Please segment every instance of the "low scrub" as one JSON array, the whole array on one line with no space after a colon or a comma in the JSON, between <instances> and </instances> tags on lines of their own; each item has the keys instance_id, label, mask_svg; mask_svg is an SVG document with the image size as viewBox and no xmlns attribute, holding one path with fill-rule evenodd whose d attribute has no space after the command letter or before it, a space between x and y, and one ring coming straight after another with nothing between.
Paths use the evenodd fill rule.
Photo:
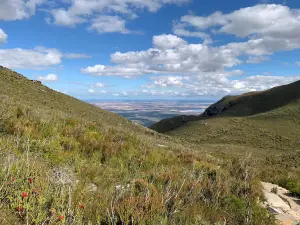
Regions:
<instances>
[{"instance_id":1,"label":"low scrub","mask_svg":"<svg viewBox=\"0 0 300 225\"><path fill-rule=\"evenodd\" d=\"M1 210L0 217L4 219L6 224L107 224L238 224L276 224L273 218L259 203L262 197L260 185L252 165L251 159L247 157L242 160L236 159L229 161L207 158L201 153L178 148L170 142L170 146L163 149L159 148L156 142L147 141L134 133L126 132L115 127L104 126L99 122L89 121L74 117L60 117L51 115L47 118L41 118L33 111L29 112L20 106L18 109L11 108L10 117L1 120L0 127L0 155L1 159L0 174L0 204Z\"/></svg>"}]
</instances>

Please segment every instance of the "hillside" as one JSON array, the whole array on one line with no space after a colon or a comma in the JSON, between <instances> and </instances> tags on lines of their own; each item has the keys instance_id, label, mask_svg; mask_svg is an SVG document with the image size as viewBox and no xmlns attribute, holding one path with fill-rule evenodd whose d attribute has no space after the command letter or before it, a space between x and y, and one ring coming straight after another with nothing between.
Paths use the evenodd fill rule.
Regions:
<instances>
[{"instance_id":1,"label":"hillside","mask_svg":"<svg viewBox=\"0 0 300 225\"><path fill-rule=\"evenodd\" d=\"M206 153L193 144L183 143L179 139L159 134L116 115L52 90L37 82L30 81L21 75L6 68L0 68L0 209L0 224L66 224L70 225L87 224L219 224L225 221L229 224L275 224L274 218L261 205L258 199L263 200L262 189L250 158L218 158Z\"/></svg>"},{"instance_id":2,"label":"hillside","mask_svg":"<svg viewBox=\"0 0 300 225\"><path fill-rule=\"evenodd\" d=\"M191 117L181 116L163 120L157 123L152 125L150 128L158 132L163 133L173 130L184 125L189 122L198 120L202 120L207 118L216 116L225 117L234 117L249 116L266 112L274 110L278 108L283 108L296 101L300 99L300 81L294 83L282 86L276 87L266 91L260 92L254 92L248 93L238 96L227 96L223 98L219 101L211 106L202 114L198 116ZM287 119L293 118L293 114L297 116L297 109L294 113L292 109L292 114L289 115ZM185 118L184 120L181 118Z\"/></svg>"},{"instance_id":3,"label":"hillside","mask_svg":"<svg viewBox=\"0 0 300 225\"><path fill-rule=\"evenodd\" d=\"M200 151L204 151L218 157L229 158L238 156L243 157L247 154L251 154L255 162L262 180L279 184L293 191L296 195L300 195L300 169L299 165L300 157L300 144L299 140L300 132L300 81L287 85L281 86L262 92L249 93L238 96L228 96L211 106L201 115L195 121L188 121L183 125L175 129L169 130L166 134L177 139L190 144L194 144ZM159 124L152 126L160 131ZM161 124L167 124L167 121L162 121Z\"/></svg>"},{"instance_id":4,"label":"hillside","mask_svg":"<svg viewBox=\"0 0 300 225\"><path fill-rule=\"evenodd\" d=\"M134 127L129 121L115 114L105 111L86 103L69 96L60 93L52 90L45 86L37 82L34 82L15 72L8 69L2 67L0 70L0 85L1 87L0 92L1 98L8 98L21 104L29 108L33 108L45 111L40 116L47 116L47 114L53 112L49 109L52 109L64 116L73 116L87 119L91 121L96 120L101 121L101 123L116 126L119 124L119 126L124 125L125 128L129 126Z\"/></svg>"}]
</instances>

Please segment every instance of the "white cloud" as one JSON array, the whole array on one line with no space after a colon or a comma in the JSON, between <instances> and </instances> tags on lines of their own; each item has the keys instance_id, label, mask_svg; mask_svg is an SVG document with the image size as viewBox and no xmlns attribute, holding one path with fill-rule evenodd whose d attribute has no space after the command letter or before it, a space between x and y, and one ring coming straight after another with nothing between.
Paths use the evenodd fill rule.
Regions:
<instances>
[{"instance_id":1,"label":"white cloud","mask_svg":"<svg viewBox=\"0 0 300 225\"><path fill-rule=\"evenodd\" d=\"M128 19L133 19L137 18L136 13L145 10L152 12L156 12L166 4L181 4L190 2L190 0L119 0L92 0L88 1L84 0L70 0L65 2L67 7L63 8L57 8L51 11L51 13L53 20L46 19L48 22L60 25L72 27L82 23L92 23L89 29L97 30L99 33L112 32L128 33L130 32L125 26L126 23L125 19L119 16L125 17Z\"/></svg>"},{"instance_id":2,"label":"white cloud","mask_svg":"<svg viewBox=\"0 0 300 225\"><path fill-rule=\"evenodd\" d=\"M295 63L297 64L295 65L300 66L300 61Z\"/></svg>"},{"instance_id":3,"label":"white cloud","mask_svg":"<svg viewBox=\"0 0 300 225\"><path fill-rule=\"evenodd\" d=\"M28 18L35 14L36 8L38 6L44 2L46 1L44 0L1 0L0 15L0 20L7 20L5 21L14 20L20 20Z\"/></svg>"},{"instance_id":4,"label":"white cloud","mask_svg":"<svg viewBox=\"0 0 300 225\"><path fill-rule=\"evenodd\" d=\"M93 89L89 89L88 92L91 93L95 93L95 90Z\"/></svg>"},{"instance_id":5,"label":"white cloud","mask_svg":"<svg viewBox=\"0 0 300 225\"><path fill-rule=\"evenodd\" d=\"M270 58L266 56L250 56L247 61L247 63L252 64L256 64L270 60Z\"/></svg>"},{"instance_id":6,"label":"white cloud","mask_svg":"<svg viewBox=\"0 0 300 225\"><path fill-rule=\"evenodd\" d=\"M1 65L12 69L37 69L46 67L60 64L63 56L57 49L49 49L42 47L38 47L32 50L18 48L12 49L0 49L0 59Z\"/></svg>"},{"instance_id":7,"label":"white cloud","mask_svg":"<svg viewBox=\"0 0 300 225\"><path fill-rule=\"evenodd\" d=\"M153 39L153 43L154 47L158 48L159 49L167 49L178 48L179 46L183 46L187 44L187 42L180 38L176 36L172 35L168 34L170 35L162 34L164 35L154 36Z\"/></svg>"},{"instance_id":8,"label":"white cloud","mask_svg":"<svg viewBox=\"0 0 300 225\"><path fill-rule=\"evenodd\" d=\"M105 85L101 83L97 83L96 82L95 87L99 88L103 88L104 86Z\"/></svg>"},{"instance_id":9,"label":"white cloud","mask_svg":"<svg viewBox=\"0 0 300 225\"><path fill-rule=\"evenodd\" d=\"M37 80L48 82L49 81L56 81L60 78L55 74L49 74L46 76L39 76L38 75Z\"/></svg>"},{"instance_id":10,"label":"white cloud","mask_svg":"<svg viewBox=\"0 0 300 225\"><path fill-rule=\"evenodd\" d=\"M250 91L260 91L264 90L278 86L287 84L300 80L300 76L266 76L259 75L255 76L251 76L241 80L234 80L230 82L234 85L236 89L238 89L243 92Z\"/></svg>"},{"instance_id":11,"label":"white cloud","mask_svg":"<svg viewBox=\"0 0 300 225\"><path fill-rule=\"evenodd\" d=\"M186 37L198 37L202 39L208 44L212 42L211 38L209 37L211 36L206 33L201 31L190 31L184 28L176 27L174 27L173 30L174 34L179 36Z\"/></svg>"},{"instance_id":12,"label":"white cloud","mask_svg":"<svg viewBox=\"0 0 300 225\"><path fill-rule=\"evenodd\" d=\"M260 91L268 89L277 86L286 84L300 80L300 76L264 76L260 75L247 77L237 80L228 79L227 75L228 76L237 73L235 72L231 73L222 73L211 75L213 74L203 74L193 79L188 79L182 80L179 86L177 86L175 90L171 89L167 89L173 87L173 85L161 85L159 86L168 90L163 91L155 89L157 85L150 85L144 88L141 93L148 95L180 96L190 97L201 96L217 96L241 94L241 93L255 91ZM163 79L167 80L167 76Z\"/></svg>"},{"instance_id":13,"label":"white cloud","mask_svg":"<svg viewBox=\"0 0 300 225\"><path fill-rule=\"evenodd\" d=\"M8 36L0 27L0 44L6 43L7 41Z\"/></svg>"},{"instance_id":14,"label":"white cloud","mask_svg":"<svg viewBox=\"0 0 300 225\"><path fill-rule=\"evenodd\" d=\"M189 44L182 39L172 35L163 35L153 37L153 43L157 48L152 48L145 51L121 53L117 52L111 55L112 62L118 64L114 66L98 65L90 66L81 70L84 73L99 76L136 76L146 74L195 74L200 72L219 71L240 64L241 62L237 57L239 54L234 51L230 51L227 47L219 48L221 47L213 47L203 44Z\"/></svg>"},{"instance_id":15,"label":"white cloud","mask_svg":"<svg viewBox=\"0 0 300 225\"><path fill-rule=\"evenodd\" d=\"M126 21L122 19L118 16L99 16L94 19L93 18L92 24L89 28L90 30L94 30L98 32L99 33L112 33L117 32L125 34L127 34L131 32L125 27Z\"/></svg>"},{"instance_id":16,"label":"white cloud","mask_svg":"<svg viewBox=\"0 0 300 225\"><path fill-rule=\"evenodd\" d=\"M217 12L207 17L199 17L190 15L182 17L176 27L187 28L191 26L198 30L192 32L198 32L211 27L221 27L216 31L233 34L243 37L246 35L249 40L244 42L235 42L220 46L210 46L209 38L201 44L189 44L184 40L174 35L169 35L165 34L153 37L153 48L144 51L123 53L117 52L111 55L111 61L117 65L103 65L99 64L82 69L83 73L100 76L121 76L125 77L136 76L146 74L165 74L188 75L196 74L206 72L215 72L224 70L243 63L240 58L242 56L248 56L247 63L259 63L269 59L268 55L272 55L274 52L287 51L300 48L300 28L300 19L297 15L296 11L281 5L257 5L252 7L241 9L228 14ZM191 36L193 33L181 33L185 36ZM185 29L184 32L190 32ZM242 25L239 21L243 21Z\"/></svg>"},{"instance_id":17,"label":"white cloud","mask_svg":"<svg viewBox=\"0 0 300 225\"><path fill-rule=\"evenodd\" d=\"M124 91L123 90L120 94L123 96L128 96L128 93Z\"/></svg>"},{"instance_id":18,"label":"white cloud","mask_svg":"<svg viewBox=\"0 0 300 225\"><path fill-rule=\"evenodd\" d=\"M70 13L69 13L63 9L55 9L53 10L52 11L52 15L54 19L54 23L57 25L67 26L69 27L73 27L77 24L79 24L83 23L87 21L86 19L75 15L73 15ZM51 19L49 18L47 18L47 23L51 23Z\"/></svg>"},{"instance_id":19,"label":"white cloud","mask_svg":"<svg viewBox=\"0 0 300 225\"><path fill-rule=\"evenodd\" d=\"M243 71L237 70L229 71L234 67L243 63L259 63L270 60L270 56L276 52L300 49L300 22L299 11L280 5L257 5L252 7L241 9L228 14L217 12L207 17L199 17L190 15L182 17L180 21L174 24L174 33L181 36L189 37L194 36L202 38L204 42L200 44L191 44L177 36L165 34L153 37L153 47L142 51L118 52L111 55L111 65L104 65L100 64L81 69L82 73L98 76L114 76L133 77L148 74L160 75L151 78L151 84L144 86L144 92L152 95L161 94L175 94L174 87L181 96L217 95L232 94L265 89L297 80L297 76L287 78L275 76L258 76L234 78L232 76L242 75ZM210 35L217 35L221 33L234 35L246 39L245 41L228 43L220 46L211 45ZM157 88L163 89L166 91L158 91ZM254 18L256 13L258 18Z\"/></svg>"},{"instance_id":20,"label":"white cloud","mask_svg":"<svg viewBox=\"0 0 300 225\"><path fill-rule=\"evenodd\" d=\"M153 77L150 79L154 80L154 85L156 86L163 87L167 87L172 86L179 87L183 85L183 81L185 80L189 80L189 77L177 76L156 76L158 77Z\"/></svg>"},{"instance_id":21,"label":"white cloud","mask_svg":"<svg viewBox=\"0 0 300 225\"><path fill-rule=\"evenodd\" d=\"M240 37L246 37L250 35L257 34L264 36L268 36L280 38L295 38L299 37L300 32L298 28L300 25L299 10L293 10L286 6L281 5L269 4L264 5L258 5L251 7L241 9L233 12L233 13L225 15L223 18L227 20L226 24L221 27L220 31L225 33L234 34Z\"/></svg>"},{"instance_id":22,"label":"white cloud","mask_svg":"<svg viewBox=\"0 0 300 225\"><path fill-rule=\"evenodd\" d=\"M64 57L68 59L84 59L91 58L91 56L86 54L71 53L67 53L63 55L65 56Z\"/></svg>"},{"instance_id":23,"label":"white cloud","mask_svg":"<svg viewBox=\"0 0 300 225\"><path fill-rule=\"evenodd\" d=\"M94 66L90 66L81 70L82 73L84 73L97 76L121 76L126 77L137 76L141 74L141 71L145 71L144 69L140 68L131 68L128 66L124 67L120 66L112 67L114 66L96 65Z\"/></svg>"},{"instance_id":24,"label":"white cloud","mask_svg":"<svg viewBox=\"0 0 300 225\"><path fill-rule=\"evenodd\" d=\"M229 33L241 37L246 37L250 35L257 34L267 36L275 36L282 37L291 36L295 37L300 31L294 28L299 27L300 20L299 15L299 10L294 10L282 5L268 4L262 4L240 9L228 14L224 14L221 12L216 12L206 17L195 16L193 15L188 15L181 17L180 21L182 27L193 27L199 30L205 30L211 27L220 27L219 32Z\"/></svg>"},{"instance_id":25,"label":"white cloud","mask_svg":"<svg viewBox=\"0 0 300 225\"><path fill-rule=\"evenodd\" d=\"M47 67L53 66L61 64L63 58L72 59L77 59L90 58L90 56L85 54L69 53L65 54L61 53L58 49L47 48L39 46L33 49L24 49L20 48L8 49L0 49L0 59L1 65L13 69L44 69ZM1 36L1 29L0 34Z\"/></svg>"},{"instance_id":26,"label":"white cloud","mask_svg":"<svg viewBox=\"0 0 300 225\"><path fill-rule=\"evenodd\" d=\"M227 24L227 20L221 12L216 12L207 17L196 16L192 15L187 15L180 18L180 20L181 24L176 24L177 26L180 25L183 27L187 26L191 26L196 28L200 30L204 30L212 26L223 25Z\"/></svg>"},{"instance_id":27,"label":"white cloud","mask_svg":"<svg viewBox=\"0 0 300 225\"><path fill-rule=\"evenodd\" d=\"M300 9L291 9L287 6L271 4L262 4L240 9L228 14L224 14L221 12L216 12L206 17L202 17L191 15L184 16L181 18L179 23L175 23L174 28L179 26L184 29L194 28L197 32L202 31L210 32L209 28L213 28L214 33L223 33L236 35L238 37L249 38L249 42L233 43L229 47L235 47L235 50L243 50L244 53L256 55L271 54L277 51L286 51L300 48Z\"/></svg>"}]
</instances>

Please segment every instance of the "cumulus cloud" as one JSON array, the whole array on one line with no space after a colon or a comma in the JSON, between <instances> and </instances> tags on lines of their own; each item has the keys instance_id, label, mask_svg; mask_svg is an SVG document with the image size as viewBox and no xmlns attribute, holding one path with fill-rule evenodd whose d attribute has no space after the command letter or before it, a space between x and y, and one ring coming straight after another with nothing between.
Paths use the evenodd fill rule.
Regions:
<instances>
[{"instance_id":1,"label":"cumulus cloud","mask_svg":"<svg viewBox=\"0 0 300 225\"><path fill-rule=\"evenodd\" d=\"M1 65L12 69L37 69L60 64L63 56L61 52L56 49L50 49L42 47L38 47L32 50L28 49L15 48L13 49L0 49L0 59Z\"/></svg>"},{"instance_id":2,"label":"cumulus cloud","mask_svg":"<svg viewBox=\"0 0 300 225\"><path fill-rule=\"evenodd\" d=\"M0 27L0 44L6 43L8 36Z\"/></svg>"},{"instance_id":3,"label":"cumulus cloud","mask_svg":"<svg viewBox=\"0 0 300 225\"><path fill-rule=\"evenodd\" d=\"M180 38L176 36L172 35L168 34L170 35L162 34L164 35L154 36L153 39L153 43L154 47L158 48L159 49L167 49L178 48L179 46L183 46L187 44L187 42Z\"/></svg>"},{"instance_id":4,"label":"cumulus cloud","mask_svg":"<svg viewBox=\"0 0 300 225\"><path fill-rule=\"evenodd\" d=\"M0 20L7 20L5 21L14 20L20 20L28 18L35 14L36 8L38 6L45 2L45 0L1 0L0 15Z\"/></svg>"},{"instance_id":5,"label":"cumulus cloud","mask_svg":"<svg viewBox=\"0 0 300 225\"><path fill-rule=\"evenodd\" d=\"M94 30L98 32L99 33L112 33L116 32L126 34L130 33L130 32L126 27L126 21L118 16L99 16L92 20L92 24L89 28L90 30Z\"/></svg>"},{"instance_id":6,"label":"cumulus cloud","mask_svg":"<svg viewBox=\"0 0 300 225\"><path fill-rule=\"evenodd\" d=\"M52 81L56 81L60 78L55 74L49 74L46 76L38 76L37 79L41 81L50 82L50 81L54 82Z\"/></svg>"},{"instance_id":7,"label":"cumulus cloud","mask_svg":"<svg viewBox=\"0 0 300 225\"><path fill-rule=\"evenodd\" d=\"M88 89L88 92L91 93L95 93L95 90L91 88L92 89Z\"/></svg>"},{"instance_id":8,"label":"cumulus cloud","mask_svg":"<svg viewBox=\"0 0 300 225\"><path fill-rule=\"evenodd\" d=\"M52 15L54 19L55 24L58 25L66 26L71 27L75 27L75 25L87 22L87 19L80 17L76 15L71 15L73 14L69 13L63 9L56 9L52 10ZM51 23L51 19L49 18L47 19L48 23Z\"/></svg>"},{"instance_id":9,"label":"cumulus cloud","mask_svg":"<svg viewBox=\"0 0 300 225\"><path fill-rule=\"evenodd\" d=\"M95 84L90 86L89 92L92 93L96 92L96 89L103 88L106 86L102 83L97 83ZM103 90L101 90L100 93L107 93Z\"/></svg>"},{"instance_id":10,"label":"cumulus cloud","mask_svg":"<svg viewBox=\"0 0 300 225\"><path fill-rule=\"evenodd\" d=\"M86 68L81 69L81 72L84 73L97 76L121 76L126 77L137 76L141 74L141 71L147 72L145 68L135 68L135 64L134 67L130 68L130 65L126 65L126 67L118 66L114 66L96 65L94 66L90 66Z\"/></svg>"},{"instance_id":11,"label":"cumulus cloud","mask_svg":"<svg viewBox=\"0 0 300 225\"><path fill-rule=\"evenodd\" d=\"M59 8L51 10L52 19L48 20L49 23L53 23L59 25L73 27L79 24L84 23L92 23L89 27L90 30L95 30L99 33L114 32L119 32L124 34L131 33L126 27L126 19L132 19L137 18L136 12L137 13L144 10L154 13L167 4L181 4L190 2L190 0L125 0L127 1L119 0L93 0L89 1L83 0L69 0L65 2L67 7L63 8ZM123 18L119 17L122 16Z\"/></svg>"},{"instance_id":12,"label":"cumulus cloud","mask_svg":"<svg viewBox=\"0 0 300 225\"><path fill-rule=\"evenodd\" d=\"M252 7L242 8L233 12L228 14L224 14L221 12L216 12L206 17L192 15L188 15L181 17L180 22L175 24L175 28L179 26L185 29L196 29L197 32L210 32L211 29L216 33L232 34L238 37L249 38L248 42L234 43L230 45L236 51L241 51L248 54L258 55L271 54L276 51L285 51L300 48L300 9L290 9L288 6L272 4L260 4Z\"/></svg>"},{"instance_id":13,"label":"cumulus cloud","mask_svg":"<svg viewBox=\"0 0 300 225\"><path fill-rule=\"evenodd\" d=\"M241 61L237 58L238 54L234 51L231 51L227 48L213 47L203 44L189 44L184 40L173 35L165 35L155 36L153 39L154 48L149 49L145 51L135 52L127 52L125 53L117 52L111 55L112 62L118 65L113 66L96 65L81 69L82 73L99 76L136 76L146 74L195 74L201 72L207 72L224 70L224 68L231 67L240 64Z\"/></svg>"},{"instance_id":14,"label":"cumulus cloud","mask_svg":"<svg viewBox=\"0 0 300 225\"><path fill-rule=\"evenodd\" d=\"M270 60L270 58L266 56L250 56L247 61L247 63L252 64L256 64Z\"/></svg>"},{"instance_id":15,"label":"cumulus cloud","mask_svg":"<svg viewBox=\"0 0 300 225\"><path fill-rule=\"evenodd\" d=\"M154 86L164 87L168 87L173 86L178 87L183 86L183 81L185 80L189 80L189 77L177 76L156 76L158 77L153 77L150 79L154 80Z\"/></svg>"},{"instance_id":16,"label":"cumulus cloud","mask_svg":"<svg viewBox=\"0 0 300 225\"><path fill-rule=\"evenodd\" d=\"M13 69L44 69L44 68L61 64L63 58L70 59L78 59L91 58L91 56L84 54L72 53L68 53L64 54L57 49L53 48L47 48L39 46L33 49L24 49L20 48L6 49L0 49L0 61L2 66ZM0 37L1 35L1 29L0 31Z\"/></svg>"},{"instance_id":17,"label":"cumulus cloud","mask_svg":"<svg viewBox=\"0 0 300 225\"><path fill-rule=\"evenodd\" d=\"M232 95L244 93L244 92L261 91L277 86L286 84L300 80L300 76L265 76L261 75L246 77L238 80L236 79L229 79L228 75L229 76L236 72L232 73L218 73L217 76L212 76L212 74L203 74L192 79L185 79L181 80L179 86L178 84L176 89L172 89L173 85L171 84L167 85L159 85L160 88L167 89L165 90L158 90L154 88L157 87L154 80L153 85L144 86L141 93L147 95L181 96L188 97L204 96L219 97L225 95ZM165 77L161 80L168 80L168 77Z\"/></svg>"},{"instance_id":18,"label":"cumulus cloud","mask_svg":"<svg viewBox=\"0 0 300 225\"><path fill-rule=\"evenodd\" d=\"M104 86L105 85L101 83L97 83L96 82L95 87L99 88L103 88Z\"/></svg>"},{"instance_id":19,"label":"cumulus cloud","mask_svg":"<svg viewBox=\"0 0 300 225\"><path fill-rule=\"evenodd\" d=\"M171 90L165 90L163 94L178 92L179 95L188 96L197 95L217 95L232 94L265 89L297 80L300 77L261 76L241 77L237 80L234 76L242 75L244 71L232 70L236 66L245 63L260 63L270 60L270 56L276 52L300 49L300 23L299 10L291 9L286 6L273 4L271 5L258 5L242 9L226 14L216 12L206 17L201 17L190 15L182 17L179 22L174 23L173 31L177 36L170 34L164 34L153 37L153 47L142 51L117 52L111 55L111 65L94 65L81 69L82 73L98 76L113 76L134 77L149 74L161 75L150 78L151 83L144 89L144 93L153 94L161 93L156 88L165 89L171 88ZM234 35L241 38L236 40L244 40L221 45L211 45L211 36L221 34ZM204 41L198 44L191 44L180 37L193 37L201 37ZM181 91L173 91L174 87Z\"/></svg>"},{"instance_id":20,"label":"cumulus cloud","mask_svg":"<svg viewBox=\"0 0 300 225\"><path fill-rule=\"evenodd\" d=\"M207 33L200 31L190 31L182 27L178 26L176 28L176 25L173 29L174 34L179 36L186 37L196 37L200 38L204 40L204 43L208 44L212 43L212 41L211 37Z\"/></svg>"},{"instance_id":21,"label":"cumulus cloud","mask_svg":"<svg viewBox=\"0 0 300 225\"><path fill-rule=\"evenodd\" d=\"M285 6L271 4L273 5L258 5L251 7L241 9L225 15L221 12L216 12L209 16L205 17L201 17L190 15L182 17L176 27L181 27L181 29L192 27L199 30L193 32L200 32L212 27L218 32L233 34L240 37L247 37L249 40L242 42L234 42L221 46L211 46L209 39L200 44L190 44L178 36L165 34L153 37L153 47L147 50L135 52L117 52L111 55L111 62L117 65L103 65L99 64L82 69L82 73L101 76L108 75L117 76L136 76L146 74L195 74L203 72L211 72L222 71L242 63L241 56L248 56L247 63L259 63L269 60L269 56L275 52L292 50L300 48L300 17L296 15L299 10L293 10ZM191 31L184 30L176 31L186 36L192 36Z\"/></svg>"},{"instance_id":22,"label":"cumulus cloud","mask_svg":"<svg viewBox=\"0 0 300 225\"><path fill-rule=\"evenodd\" d=\"M221 12L216 12L206 17L188 15L181 17L180 22L183 27L192 27L201 30L206 30L207 28L214 27L220 32L231 34L241 37L246 37L250 35L257 34L267 36L272 36L283 37L290 36L295 37L300 31L294 28L298 28L300 22L298 9L294 10L286 6L273 4L261 4L250 7L240 9L228 14L224 14Z\"/></svg>"}]
</instances>

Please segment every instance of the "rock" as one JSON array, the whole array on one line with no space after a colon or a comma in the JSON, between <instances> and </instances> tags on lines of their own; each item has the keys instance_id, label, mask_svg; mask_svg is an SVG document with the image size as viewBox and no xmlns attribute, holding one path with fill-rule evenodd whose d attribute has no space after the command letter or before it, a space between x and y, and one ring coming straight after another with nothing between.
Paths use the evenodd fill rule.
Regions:
<instances>
[{"instance_id":1,"label":"rock","mask_svg":"<svg viewBox=\"0 0 300 225\"><path fill-rule=\"evenodd\" d=\"M285 202L277 195L273 193L265 192L265 196L267 200L268 204L268 207L279 213L284 213L290 210L290 206Z\"/></svg>"},{"instance_id":2,"label":"rock","mask_svg":"<svg viewBox=\"0 0 300 225\"><path fill-rule=\"evenodd\" d=\"M265 207L267 207L271 213L275 215L277 220L279 221L281 225L292 225L300 223L300 204L299 206L300 199L298 199L294 197L289 196L289 191L277 185L269 183L262 182L263 190L266 200ZM275 188L277 189L277 193L272 193L272 189L273 189Z\"/></svg>"},{"instance_id":3,"label":"rock","mask_svg":"<svg viewBox=\"0 0 300 225\"><path fill-rule=\"evenodd\" d=\"M30 80L34 83L38 83L41 84L41 81L37 80Z\"/></svg>"}]
</instances>

